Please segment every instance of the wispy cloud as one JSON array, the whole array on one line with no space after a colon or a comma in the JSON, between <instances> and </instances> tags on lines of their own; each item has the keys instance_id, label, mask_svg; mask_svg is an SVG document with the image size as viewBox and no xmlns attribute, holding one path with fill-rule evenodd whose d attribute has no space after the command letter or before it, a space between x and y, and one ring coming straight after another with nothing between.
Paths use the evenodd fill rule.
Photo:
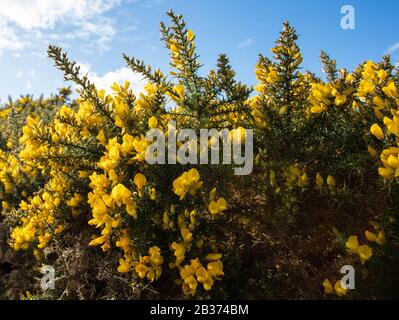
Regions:
<instances>
[{"instance_id":1,"label":"wispy cloud","mask_svg":"<svg viewBox=\"0 0 399 320\"><path fill-rule=\"evenodd\" d=\"M387 49L386 48L386 52L387 54L391 54L399 49L399 42L398 42L394 44Z\"/></svg>"},{"instance_id":2,"label":"wispy cloud","mask_svg":"<svg viewBox=\"0 0 399 320\"><path fill-rule=\"evenodd\" d=\"M112 93L110 88L114 82L119 84L123 84L125 80L128 80L133 91L133 93L137 94L144 91L144 87L146 83L142 78L142 75L134 72L127 67L123 67L119 69L108 72L100 76L97 72L91 70L90 64L80 63L80 72L82 75L87 74L89 79L94 83L97 89L103 89L108 93Z\"/></svg>"},{"instance_id":3,"label":"wispy cloud","mask_svg":"<svg viewBox=\"0 0 399 320\"><path fill-rule=\"evenodd\" d=\"M91 45L100 50L107 50L112 39L116 32L113 20L105 17L105 13L120 4L123 0L72 0L68 1L60 0L0 0L0 52L6 50L14 52L20 52L27 48L33 49L39 47L46 46L50 41L66 42L72 40L84 40L87 45Z\"/></svg>"},{"instance_id":4,"label":"wispy cloud","mask_svg":"<svg viewBox=\"0 0 399 320\"><path fill-rule=\"evenodd\" d=\"M249 37L242 41L237 45L239 49L240 48L243 48L248 47L254 44L255 40L253 38Z\"/></svg>"}]
</instances>

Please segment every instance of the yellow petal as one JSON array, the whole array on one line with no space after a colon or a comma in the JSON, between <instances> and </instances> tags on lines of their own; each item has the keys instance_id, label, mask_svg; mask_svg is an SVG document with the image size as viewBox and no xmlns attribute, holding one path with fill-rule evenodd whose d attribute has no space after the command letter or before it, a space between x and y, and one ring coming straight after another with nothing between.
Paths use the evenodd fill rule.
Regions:
<instances>
[{"instance_id":1,"label":"yellow petal","mask_svg":"<svg viewBox=\"0 0 399 320\"><path fill-rule=\"evenodd\" d=\"M324 291L325 294L332 294L334 291L334 289L330 281L328 280L330 279L325 279L323 283Z\"/></svg>"},{"instance_id":2,"label":"yellow petal","mask_svg":"<svg viewBox=\"0 0 399 320\"><path fill-rule=\"evenodd\" d=\"M367 230L365 232L365 236L367 240L371 242L375 242L377 239L377 235L372 232L371 232Z\"/></svg>"},{"instance_id":3,"label":"yellow petal","mask_svg":"<svg viewBox=\"0 0 399 320\"><path fill-rule=\"evenodd\" d=\"M376 137L380 139L384 139L384 134L382 130L378 124L373 124L370 129L370 132Z\"/></svg>"},{"instance_id":4,"label":"yellow petal","mask_svg":"<svg viewBox=\"0 0 399 320\"><path fill-rule=\"evenodd\" d=\"M353 235L349 237L347 242L346 243L346 248L352 251L356 252L359 246L358 240L357 236Z\"/></svg>"},{"instance_id":5,"label":"yellow petal","mask_svg":"<svg viewBox=\"0 0 399 320\"><path fill-rule=\"evenodd\" d=\"M384 231L380 231L378 234L376 241L377 244L381 245L385 243L385 236Z\"/></svg>"}]
</instances>

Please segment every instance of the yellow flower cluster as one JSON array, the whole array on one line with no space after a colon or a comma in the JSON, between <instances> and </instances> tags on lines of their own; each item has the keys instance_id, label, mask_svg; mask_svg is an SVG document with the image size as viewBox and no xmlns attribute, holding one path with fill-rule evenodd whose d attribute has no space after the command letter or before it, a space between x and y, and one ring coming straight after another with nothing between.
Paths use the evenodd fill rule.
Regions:
<instances>
[{"instance_id":1,"label":"yellow flower cluster","mask_svg":"<svg viewBox=\"0 0 399 320\"><path fill-rule=\"evenodd\" d=\"M222 197L215 201L211 201L208 208L210 213L213 215L221 214L225 213L224 212L227 208L227 201Z\"/></svg>"},{"instance_id":2,"label":"yellow flower cluster","mask_svg":"<svg viewBox=\"0 0 399 320\"><path fill-rule=\"evenodd\" d=\"M22 225L14 228L11 234L11 244L13 248L17 250L22 249L28 249L31 244L35 242L37 248L42 249L46 247L49 241L54 234L58 234L62 232L64 228L62 224L57 218L57 214L60 209L61 199L64 195L68 185L65 181L62 175L54 174L53 179L49 181L45 189L47 190L40 195L36 195L30 199L29 203L21 200L20 209L27 214L21 218Z\"/></svg>"},{"instance_id":3,"label":"yellow flower cluster","mask_svg":"<svg viewBox=\"0 0 399 320\"><path fill-rule=\"evenodd\" d=\"M381 115L377 118L382 119L386 130L386 135L378 123L374 123L370 128L370 132L377 138L381 140L388 139L391 135L395 141L395 145L385 149L381 152L380 159L384 166L377 169L379 173L384 179L391 180L399 176L399 148L397 147L399 142L399 112L397 108L399 105L399 95L395 83L391 80L381 89L386 96L384 100L378 97L374 97L374 101L384 101L379 104L381 109L387 108L395 104L396 105L396 109L392 108L390 110L392 117Z\"/></svg>"},{"instance_id":4,"label":"yellow flower cluster","mask_svg":"<svg viewBox=\"0 0 399 320\"><path fill-rule=\"evenodd\" d=\"M187 296L194 296L196 292L199 283L202 284L205 290L211 290L214 283L214 280L218 280L220 276L224 275L223 268L223 264L220 260L222 256L221 254L210 254L205 258L210 261L207 265L207 269L202 265L198 258L192 259L190 264L180 268L180 275L183 281L182 290L183 288L183 293Z\"/></svg>"},{"instance_id":5,"label":"yellow flower cluster","mask_svg":"<svg viewBox=\"0 0 399 320\"><path fill-rule=\"evenodd\" d=\"M346 248L347 248L349 252L358 254L361 262L363 264L372 257L372 250L369 246L365 244L363 245L359 245L358 238L356 235L351 235L348 239L346 243Z\"/></svg>"},{"instance_id":6,"label":"yellow flower cluster","mask_svg":"<svg viewBox=\"0 0 399 320\"><path fill-rule=\"evenodd\" d=\"M324 283L323 281L324 293L327 294L334 294L334 293L339 297L345 296L347 293L347 289L343 288L341 282L341 280L336 281L334 288L332 285L329 279L325 279Z\"/></svg>"},{"instance_id":7,"label":"yellow flower cluster","mask_svg":"<svg viewBox=\"0 0 399 320\"><path fill-rule=\"evenodd\" d=\"M381 152L379 174L389 181L399 177L399 98L397 78L388 63L366 62L350 74L345 70L332 70L328 81L322 81L310 73L302 73L299 68L302 58L293 28L286 22L281 37L273 49L273 60L260 56L255 71L258 80L257 95L250 97L250 88L234 80L234 72L225 56L219 57L217 68L204 77L198 72L199 64L195 50L194 31L186 29L181 17L171 14L174 27L162 29L162 35L170 52L173 80L167 79L160 70L155 70L136 59L125 58L133 71L141 73L148 82L140 94L135 94L128 81L121 85L113 83L111 95L80 78L80 98L72 102L58 96L54 101L35 102L29 97L21 98L16 104L0 110L0 132L14 119L17 123L14 134L9 130L0 136L0 197L2 211L11 223L10 245L15 249L33 249L37 258L41 258L41 251L50 245L51 241L70 231L92 235L85 245L98 247L119 259L118 272L130 274L138 285L163 279L181 284L184 295L203 297L224 274L222 259L222 251L226 267L242 256L230 245L237 239L245 242L242 247L253 248L271 230L278 229L279 221L290 221L290 230L297 224L294 212L312 213L316 204L325 203L328 208L325 221L339 219L348 212L346 204L367 208L375 191L387 204L389 195L376 177L377 169L370 171L370 153L374 159ZM176 124L176 129L228 128L230 141L244 142L246 128L254 128L254 148L257 166L250 177L235 177L228 166L201 166L201 170L180 165L149 165L144 159L150 143L144 138L148 130L157 128L168 134L168 123L172 119ZM357 255L363 265L373 256L373 251L386 241L383 229L365 230L365 238L371 243L360 245L357 235L349 236L345 244L348 251ZM267 222L246 215L241 205L254 199L279 215L275 222L273 214L267 215ZM323 284L325 292L343 296L347 293L339 281L333 285L327 278ZM76 79L74 64L70 64L60 55L56 61L71 79ZM236 221L252 227L243 231L234 229ZM210 138L208 148L215 146L216 138ZM267 228L263 224L269 223L277 228ZM337 211L332 219L328 213Z\"/></svg>"},{"instance_id":8,"label":"yellow flower cluster","mask_svg":"<svg viewBox=\"0 0 399 320\"><path fill-rule=\"evenodd\" d=\"M140 257L138 262L135 266L135 270L140 278L146 278L152 282L156 280L161 276L162 272L163 257L162 256L160 250L157 246L152 246L154 247L149 248L147 256Z\"/></svg>"},{"instance_id":9,"label":"yellow flower cluster","mask_svg":"<svg viewBox=\"0 0 399 320\"><path fill-rule=\"evenodd\" d=\"M173 181L173 189L174 193L180 197L180 201L184 199L187 193L191 195L195 195L196 191L200 189L202 185L202 183L200 180L200 175L197 169L193 168L186 172L185 172L180 176Z\"/></svg>"},{"instance_id":10,"label":"yellow flower cluster","mask_svg":"<svg viewBox=\"0 0 399 320\"><path fill-rule=\"evenodd\" d=\"M313 83L312 86L310 96L310 101L312 105L310 111L313 113L321 113L327 110L328 106L332 104L331 94L332 90L329 84L319 83Z\"/></svg>"}]
</instances>

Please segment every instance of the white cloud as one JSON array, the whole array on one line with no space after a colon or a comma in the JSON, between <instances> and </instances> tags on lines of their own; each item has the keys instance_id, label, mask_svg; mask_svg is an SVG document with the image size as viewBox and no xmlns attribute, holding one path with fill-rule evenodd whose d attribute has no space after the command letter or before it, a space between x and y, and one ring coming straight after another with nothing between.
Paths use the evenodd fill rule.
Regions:
<instances>
[{"instance_id":1,"label":"white cloud","mask_svg":"<svg viewBox=\"0 0 399 320\"><path fill-rule=\"evenodd\" d=\"M10 27L4 22L0 19L0 52L4 49L8 49L12 51L19 51L25 48L26 44L18 37L14 29Z\"/></svg>"},{"instance_id":2,"label":"white cloud","mask_svg":"<svg viewBox=\"0 0 399 320\"><path fill-rule=\"evenodd\" d=\"M27 90L30 90L32 88L32 84L31 81L27 80L29 81L27 81L25 86Z\"/></svg>"},{"instance_id":3,"label":"white cloud","mask_svg":"<svg viewBox=\"0 0 399 320\"><path fill-rule=\"evenodd\" d=\"M119 84L123 84L127 79L130 83L130 87L133 91L133 93L137 94L144 91L144 87L146 83L142 78L142 75L134 72L128 67L123 67L114 71L110 71L102 75L98 75L95 71L91 71L91 67L89 64L79 63L81 75L87 74L90 81L92 81L95 85L98 90L103 89L108 93L112 93L112 90L110 88L113 84L115 82Z\"/></svg>"},{"instance_id":4,"label":"white cloud","mask_svg":"<svg viewBox=\"0 0 399 320\"><path fill-rule=\"evenodd\" d=\"M23 71L18 71L16 75L17 80L18 79L21 79L22 78L24 74Z\"/></svg>"},{"instance_id":5,"label":"white cloud","mask_svg":"<svg viewBox=\"0 0 399 320\"><path fill-rule=\"evenodd\" d=\"M111 9L120 4L122 0L0 0L0 51L7 50L17 52L27 48L37 48L37 46L46 46L51 41L85 40L86 44L90 44L100 50L104 50L108 49L108 45L112 38L116 33L113 21L105 17L104 14Z\"/></svg>"},{"instance_id":6,"label":"white cloud","mask_svg":"<svg viewBox=\"0 0 399 320\"><path fill-rule=\"evenodd\" d=\"M255 42L253 38L248 38L244 40L238 44L238 48L241 48L248 47L254 44L254 42Z\"/></svg>"},{"instance_id":7,"label":"white cloud","mask_svg":"<svg viewBox=\"0 0 399 320\"><path fill-rule=\"evenodd\" d=\"M391 54L399 49L399 42L396 43L389 47L386 51L387 54Z\"/></svg>"},{"instance_id":8,"label":"white cloud","mask_svg":"<svg viewBox=\"0 0 399 320\"><path fill-rule=\"evenodd\" d=\"M27 30L31 30L36 28L43 29L50 29L54 28L56 22L76 21L83 20L99 15L110 9L116 5L120 4L121 0L2 0L0 3L0 18L5 21L14 23L21 28Z\"/></svg>"}]
</instances>

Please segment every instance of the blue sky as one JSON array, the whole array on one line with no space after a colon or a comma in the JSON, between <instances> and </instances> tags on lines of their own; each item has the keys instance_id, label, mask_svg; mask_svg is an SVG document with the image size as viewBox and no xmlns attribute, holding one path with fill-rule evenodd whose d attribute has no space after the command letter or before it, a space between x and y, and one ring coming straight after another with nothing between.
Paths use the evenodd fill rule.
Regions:
<instances>
[{"instance_id":1,"label":"blue sky","mask_svg":"<svg viewBox=\"0 0 399 320\"><path fill-rule=\"evenodd\" d=\"M121 56L123 52L141 59L163 70L168 70L168 53L159 39L159 21L167 21L166 11L170 9L183 14L188 25L196 34L196 42L201 61L204 65L204 72L214 66L219 53L227 53L237 73L238 79L249 84L255 84L254 67L258 53L271 56L270 50L281 29L283 20L289 20L300 35L299 42L304 58L302 67L321 75L319 57L320 49L324 50L337 60L338 66L352 69L359 63L367 59L380 60L385 53L390 52L395 63L399 58L399 21L396 16L399 11L399 0L349 0L345 1L287 0L126 0L0 0L0 99L4 102L9 94L16 99L20 94L31 93L38 97L41 93L48 95L64 84L61 73L52 66L52 62L46 56L46 48L49 43L60 45L68 51L71 58L78 61L99 87L107 86L115 80L122 81L127 77L139 91L142 85L139 76L133 74L126 68ZM343 30L340 25L342 5L352 5L355 10L355 30Z\"/></svg>"}]
</instances>

